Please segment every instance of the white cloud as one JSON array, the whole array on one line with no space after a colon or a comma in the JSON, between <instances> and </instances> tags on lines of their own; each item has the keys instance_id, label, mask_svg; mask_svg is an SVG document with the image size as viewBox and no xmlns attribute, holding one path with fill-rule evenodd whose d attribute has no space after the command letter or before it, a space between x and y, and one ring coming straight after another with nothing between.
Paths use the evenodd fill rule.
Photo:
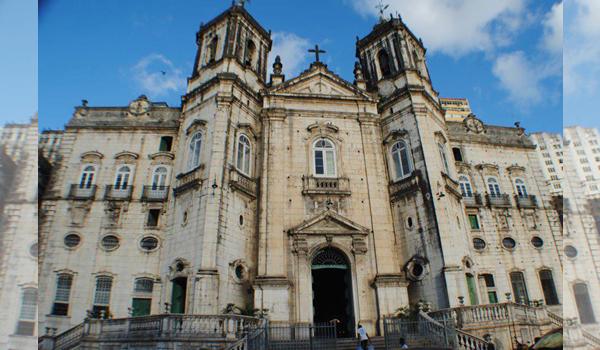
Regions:
<instances>
[{"instance_id":1,"label":"white cloud","mask_svg":"<svg viewBox=\"0 0 600 350\"><path fill-rule=\"evenodd\" d=\"M142 59L131 68L133 79L139 86L143 92L155 97L167 95L171 92L178 92L183 93L185 88L185 78L181 69L177 68L168 58L161 54L150 54Z\"/></svg>"},{"instance_id":2,"label":"white cloud","mask_svg":"<svg viewBox=\"0 0 600 350\"><path fill-rule=\"evenodd\" d=\"M562 53L563 45L563 3L561 2L552 6L551 10L546 15L542 23L543 24L544 32L542 39L542 44L543 48L550 52L557 53Z\"/></svg>"},{"instance_id":3,"label":"white cloud","mask_svg":"<svg viewBox=\"0 0 600 350\"><path fill-rule=\"evenodd\" d=\"M482 51L490 51L497 47L511 44L514 33L523 26L525 19L525 0L507 0L499 1L465 0L461 1L449 0L388 0L389 6L386 14L399 12L409 27L417 36L421 36L429 50L433 52L441 52L451 56L458 57L471 52ZM356 11L363 15L378 16L378 11L375 7L379 0L349 0Z\"/></svg>"},{"instance_id":4,"label":"white cloud","mask_svg":"<svg viewBox=\"0 0 600 350\"><path fill-rule=\"evenodd\" d=\"M269 57L268 67L272 71L272 65L275 58L278 54L280 56L283 67L283 71L287 76L288 79L294 77L302 70L308 67L308 53L307 51L310 47L310 42L306 39L292 33L284 32L272 32L273 45Z\"/></svg>"},{"instance_id":5,"label":"white cloud","mask_svg":"<svg viewBox=\"0 0 600 350\"><path fill-rule=\"evenodd\" d=\"M559 63L555 61L541 62L534 62L526 57L524 51L516 51L498 56L494 63L492 71L494 75L499 81L502 88L507 92L509 100L515 103L522 108L526 108L537 103L541 102L543 97L552 93L546 89L542 83L546 78L559 76L561 73L561 67Z\"/></svg>"}]
</instances>

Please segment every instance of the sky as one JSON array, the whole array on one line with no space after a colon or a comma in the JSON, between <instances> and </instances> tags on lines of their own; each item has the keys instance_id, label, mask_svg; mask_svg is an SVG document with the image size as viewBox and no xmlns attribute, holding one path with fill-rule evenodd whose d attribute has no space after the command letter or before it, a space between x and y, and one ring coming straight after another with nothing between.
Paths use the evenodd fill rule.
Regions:
<instances>
[{"instance_id":1,"label":"sky","mask_svg":"<svg viewBox=\"0 0 600 350\"><path fill-rule=\"evenodd\" d=\"M90 106L124 106L141 94L146 94L151 100L167 102L170 106L178 106L185 89L186 78L190 76L196 51L195 34L200 24L208 21L230 6L231 0L182 0L176 1L140 0L62 0L58 1L46 0L40 9L39 24L39 103L41 128L62 128L82 99L88 99ZM518 120L529 132L540 131L559 132L562 128L563 92L562 73L563 6L560 1L508 0L419 0L387 0L386 15L399 13L416 36L421 37L427 50L427 60L434 88L444 97L467 97L474 113L486 123L511 126ZM321 58L335 72L351 82L355 58L355 40L368 34L377 20L376 0L342 0L308 1L253 0L245 6L264 28L272 31L273 45L270 57L281 56L286 79L292 78L306 68L314 58L307 50L316 43L327 52ZM573 109L572 118L594 121L588 110ZM569 0L573 7L586 6L584 1ZM582 97L573 95L572 105L577 105ZM572 71L577 71L579 63L574 61ZM582 16L574 7L574 17ZM581 37L581 30L572 35ZM588 26L595 26L591 18Z\"/></svg>"},{"instance_id":2,"label":"sky","mask_svg":"<svg viewBox=\"0 0 600 350\"><path fill-rule=\"evenodd\" d=\"M35 0L0 0L0 126L5 123L16 122L20 123L27 122L37 111L37 36L38 29L37 24L37 4Z\"/></svg>"}]
</instances>

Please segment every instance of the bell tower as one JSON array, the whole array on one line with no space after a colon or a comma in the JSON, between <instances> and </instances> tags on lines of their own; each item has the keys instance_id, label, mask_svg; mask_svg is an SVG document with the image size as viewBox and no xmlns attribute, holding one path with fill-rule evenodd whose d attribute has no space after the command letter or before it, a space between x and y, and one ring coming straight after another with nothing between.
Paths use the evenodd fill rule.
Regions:
<instances>
[{"instance_id":1,"label":"bell tower","mask_svg":"<svg viewBox=\"0 0 600 350\"><path fill-rule=\"evenodd\" d=\"M403 22L401 18L391 16L388 20L381 17L379 23L375 25L371 33L362 39L357 38L356 47L356 55L361 65L369 89L378 89L382 96L387 96L393 92L394 87L398 88L404 85L425 84L431 88L431 83L425 59L426 50L421 40L417 38Z\"/></svg>"},{"instance_id":2,"label":"bell tower","mask_svg":"<svg viewBox=\"0 0 600 350\"><path fill-rule=\"evenodd\" d=\"M387 7L380 5L380 19L371 32L356 42L357 72L362 73L359 80L364 81L368 90L379 94L378 110L383 138L383 149L387 159L393 220L401 256L408 258L402 262L404 273L411 282L408 288L409 300L413 304L422 299L433 304L434 309L457 305L459 295L468 295L463 261L468 258L470 249L466 215L462 206L456 179L457 175L450 147L444 112L439 102L438 92L433 88L425 59L426 51L422 41L408 28L399 16L384 18L383 11ZM409 184L420 184L409 190L399 190Z\"/></svg>"},{"instance_id":3,"label":"bell tower","mask_svg":"<svg viewBox=\"0 0 600 350\"><path fill-rule=\"evenodd\" d=\"M245 9L243 2L237 1L232 6L209 22L201 25L196 35L197 51L192 75L189 81L188 91L196 86L213 78L220 73L233 73L243 78L244 81L251 81L251 87L256 88L265 83L267 74L267 59L272 43L270 31L266 31Z\"/></svg>"}]
</instances>

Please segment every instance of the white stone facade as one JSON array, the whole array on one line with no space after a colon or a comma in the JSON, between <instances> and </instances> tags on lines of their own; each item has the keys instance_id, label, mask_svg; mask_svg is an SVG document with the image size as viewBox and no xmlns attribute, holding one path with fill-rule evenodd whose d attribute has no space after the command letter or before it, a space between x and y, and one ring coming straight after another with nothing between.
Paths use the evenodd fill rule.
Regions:
<instances>
[{"instance_id":1,"label":"white stone facade","mask_svg":"<svg viewBox=\"0 0 600 350\"><path fill-rule=\"evenodd\" d=\"M340 318L350 336L359 322L372 334L380 333L380 321L404 306L426 300L436 309L489 302L493 287L499 302L515 295L511 273L522 273L528 301L546 300L539 274L540 270L552 271L557 304L562 304L561 267L554 236L560 235L559 220L551 205L534 147L521 128L490 127L471 115L460 121L447 121L429 77L423 45L398 18L379 23L368 36L358 41L354 84L345 81L318 61L289 81L281 73L281 62L276 58L272 77L267 82L266 63L271 44L270 36L241 6L235 5L199 29L196 64L180 109L138 98L125 108L79 106L62 137L58 167L43 205L46 211L44 257L41 276L40 315L41 327L65 329L81 322L89 309L119 317L143 313L217 314L230 305L266 311L272 322L300 322L329 321L312 299L321 292L313 281L321 276L319 270L344 270L340 285L329 286L347 305ZM157 167L166 167L166 201L149 201L145 190L157 184ZM467 205L458 181L465 174L481 200ZM499 202L487 199L489 175L500 181ZM137 278L149 278L154 282L151 294L134 291ZM141 238L152 236L160 242L156 250L144 251L140 246ZM71 276L72 287L60 290L57 307L57 287L60 276ZM147 225L151 209L161 210L157 227ZM118 248L110 236L111 251L101 248L107 235L118 238ZM474 237L485 240L485 249L473 248ZM503 238L514 238L515 247L502 248ZM479 228L472 229L469 215L478 215ZM484 274L494 274L494 287L487 286ZM530 242L536 236L544 245L535 248ZM459 148L462 158L454 161L454 148ZM105 195L106 184L119 191ZM122 166L130 170L125 186ZM173 138L165 151L163 137Z\"/></svg>"}]
</instances>

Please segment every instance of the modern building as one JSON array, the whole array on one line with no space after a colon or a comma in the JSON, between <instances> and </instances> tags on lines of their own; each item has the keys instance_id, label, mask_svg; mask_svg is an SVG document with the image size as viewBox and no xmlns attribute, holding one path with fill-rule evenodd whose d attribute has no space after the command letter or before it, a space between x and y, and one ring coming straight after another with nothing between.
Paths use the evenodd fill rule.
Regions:
<instances>
[{"instance_id":1,"label":"modern building","mask_svg":"<svg viewBox=\"0 0 600 350\"><path fill-rule=\"evenodd\" d=\"M0 316L0 349L25 349L37 346L37 327L38 265L37 256L38 252L37 233L37 117L34 117L29 124L7 124L0 132L0 188L2 192L0 196L0 304L4 310Z\"/></svg>"},{"instance_id":2,"label":"modern building","mask_svg":"<svg viewBox=\"0 0 600 350\"><path fill-rule=\"evenodd\" d=\"M448 117L451 113L466 114L468 103L462 99L446 99L443 105L429 78L424 45L399 18L382 19L371 32L356 42L355 82L346 81L317 59L299 75L286 80L280 58L274 58L273 75L267 76L267 59L272 43L269 33L241 6L236 4L202 26L197 34L198 51L181 107L170 107L141 96L122 107L78 106L62 135L54 177L42 203L44 252L40 283L40 326L62 332L89 318L123 317L159 314L215 315L233 307L266 313L273 324L325 322L337 319L339 336L353 336L358 322L371 334L382 334L383 320L406 308L429 303L433 316L455 315L465 310L496 310L503 318L460 324L479 339L488 334L499 347L532 340L551 326L543 303L557 312L563 302L561 262L555 236L560 234L560 221L553 205L533 144L523 128L487 125L469 111L465 117ZM533 310L525 323L507 317L510 308ZM449 112L449 101L460 101L460 110Z\"/></svg>"},{"instance_id":3,"label":"modern building","mask_svg":"<svg viewBox=\"0 0 600 350\"><path fill-rule=\"evenodd\" d=\"M530 137L533 143L537 146L536 150L544 178L549 188L550 193L557 196L562 195L563 190L562 182L564 178L564 156L562 135L553 133L540 132L538 133L532 133Z\"/></svg>"},{"instance_id":4,"label":"modern building","mask_svg":"<svg viewBox=\"0 0 600 350\"><path fill-rule=\"evenodd\" d=\"M574 126L574 127L564 127L564 146L565 158L569 158L574 160L573 168L577 180L585 189L585 195L600 195L600 135L597 129Z\"/></svg>"}]
</instances>

